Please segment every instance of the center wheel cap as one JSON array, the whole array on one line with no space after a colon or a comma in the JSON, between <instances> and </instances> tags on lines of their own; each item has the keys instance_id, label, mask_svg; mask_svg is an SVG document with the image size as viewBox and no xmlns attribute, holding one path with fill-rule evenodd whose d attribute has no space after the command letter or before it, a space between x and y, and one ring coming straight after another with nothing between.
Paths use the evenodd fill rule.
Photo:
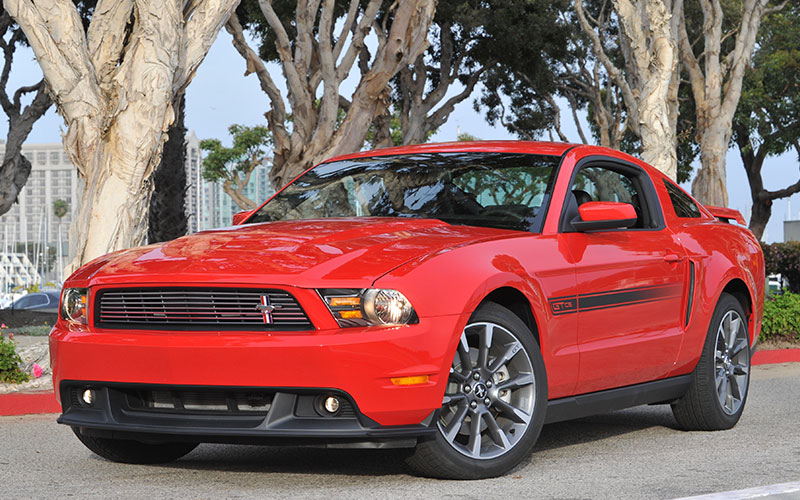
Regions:
<instances>
[{"instance_id":1,"label":"center wheel cap","mask_svg":"<svg viewBox=\"0 0 800 500\"><path fill-rule=\"evenodd\" d=\"M487 389L484 383L479 383L474 386L474 394L477 399L482 399L486 396L487 392Z\"/></svg>"}]
</instances>

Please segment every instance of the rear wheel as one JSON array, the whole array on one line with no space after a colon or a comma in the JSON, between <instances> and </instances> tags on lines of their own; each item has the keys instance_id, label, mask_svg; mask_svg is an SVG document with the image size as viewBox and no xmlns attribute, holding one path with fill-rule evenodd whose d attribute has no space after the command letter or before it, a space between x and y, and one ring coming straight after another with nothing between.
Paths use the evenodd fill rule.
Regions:
<instances>
[{"instance_id":1,"label":"rear wheel","mask_svg":"<svg viewBox=\"0 0 800 500\"><path fill-rule=\"evenodd\" d=\"M152 444L129 440L103 438L85 435L78 428L72 427L73 431L81 442L90 450L103 458L116 462L135 464L153 464L170 462L185 456L197 447L199 443L186 443L180 442Z\"/></svg>"},{"instance_id":2,"label":"rear wheel","mask_svg":"<svg viewBox=\"0 0 800 500\"><path fill-rule=\"evenodd\" d=\"M526 325L509 310L497 304L487 303L475 312L463 332L451 367L442 407L435 425L438 431L434 438L420 442L408 462L414 470L425 476L456 479L475 479L498 476L508 472L530 454L542 427L547 401L547 382L544 364L537 341Z\"/></svg>"},{"instance_id":3,"label":"rear wheel","mask_svg":"<svg viewBox=\"0 0 800 500\"><path fill-rule=\"evenodd\" d=\"M744 409L749 385L750 361L750 348L746 317L742 306L736 298L728 294L723 294L718 303L708 333L701 357L693 374L693 380L687 393L672 405L673 414L681 427L687 430L722 430L732 428L738 421Z\"/></svg>"}]
</instances>

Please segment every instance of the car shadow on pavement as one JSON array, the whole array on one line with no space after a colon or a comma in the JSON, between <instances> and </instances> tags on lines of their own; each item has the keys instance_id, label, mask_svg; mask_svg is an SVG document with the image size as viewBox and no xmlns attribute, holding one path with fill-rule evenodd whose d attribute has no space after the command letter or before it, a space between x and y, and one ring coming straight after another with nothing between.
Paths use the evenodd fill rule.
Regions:
<instances>
[{"instance_id":1,"label":"car shadow on pavement","mask_svg":"<svg viewBox=\"0 0 800 500\"><path fill-rule=\"evenodd\" d=\"M680 432L677 424L668 405L657 405L655 406L644 406L568 421L545 425L541 433L535 449L540 451L578 444L582 444L614 437L621 435L658 427Z\"/></svg>"},{"instance_id":2,"label":"car shadow on pavement","mask_svg":"<svg viewBox=\"0 0 800 500\"><path fill-rule=\"evenodd\" d=\"M163 466L175 469L288 474L323 474L353 476L388 476L410 474L403 461L412 451L407 449L385 450L355 449L351 450L318 448L204 444L183 459ZM536 452L607 439L626 434L658 427L679 433L676 423L667 405L641 407L544 426L531 458L535 460ZM527 459L520 467L527 466Z\"/></svg>"}]
</instances>

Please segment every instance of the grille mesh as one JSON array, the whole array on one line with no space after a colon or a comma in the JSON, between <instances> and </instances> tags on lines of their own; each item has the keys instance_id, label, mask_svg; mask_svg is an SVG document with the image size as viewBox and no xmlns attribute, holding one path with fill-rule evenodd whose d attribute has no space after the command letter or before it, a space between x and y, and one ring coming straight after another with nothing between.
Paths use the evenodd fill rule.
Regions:
<instances>
[{"instance_id":1,"label":"grille mesh","mask_svg":"<svg viewBox=\"0 0 800 500\"><path fill-rule=\"evenodd\" d=\"M307 330L314 328L306 314L293 296L282 290L269 289L265 290L221 288L142 288L138 289L111 289L99 291L95 302L95 321L97 326L105 328L136 328L166 330ZM268 297L270 305L275 307L271 314L272 323L267 323L262 312L256 308L262 303L262 296Z\"/></svg>"}]
</instances>

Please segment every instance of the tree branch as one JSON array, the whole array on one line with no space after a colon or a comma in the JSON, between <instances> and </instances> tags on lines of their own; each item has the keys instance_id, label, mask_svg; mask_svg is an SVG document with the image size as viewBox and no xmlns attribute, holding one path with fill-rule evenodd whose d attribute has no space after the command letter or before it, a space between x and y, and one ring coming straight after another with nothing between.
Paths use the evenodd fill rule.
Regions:
<instances>
[{"instance_id":1,"label":"tree branch","mask_svg":"<svg viewBox=\"0 0 800 500\"><path fill-rule=\"evenodd\" d=\"M131 20L134 4L133 0L99 0L93 12L92 21L89 26L87 34L88 53L94 68L95 75L100 86L107 89L110 85L123 52L126 35L126 26Z\"/></svg>"},{"instance_id":2,"label":"tree branch","mask_svg":"<svg viewBox=\"0 0 800 500\"><path fill-rule=\"evenodd\" d=\"M181 44L183 48L183 53L173 85L175 95L181 94L194 76L199 66L205 58L211 46L216 39L219 32L239 4L239 0L218 0L203 2L187 13L190 17L184 19Z\"/></svg>"}]
</instances>

